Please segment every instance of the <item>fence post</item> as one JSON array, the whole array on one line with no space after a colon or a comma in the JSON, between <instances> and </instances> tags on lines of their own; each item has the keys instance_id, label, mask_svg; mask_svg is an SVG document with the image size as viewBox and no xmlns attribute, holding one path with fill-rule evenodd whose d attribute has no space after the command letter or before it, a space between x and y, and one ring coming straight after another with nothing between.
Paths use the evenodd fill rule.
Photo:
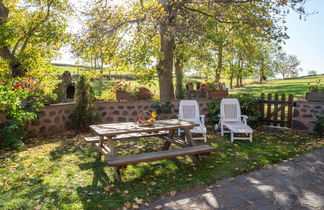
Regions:
<instances>
[{"instance_id":1,"label":"fence post","mask_svg":"<svg viewBox=\"0 0 324 210\"><path fill-rule=\"evenodd\" d=\"M281 99L282 103L281 114L281 119L280 119L281 121L280 126L283 127L285 126L285 98L286 98L285 94L282 94Z\"/></svg>"},{"instance_id":2,"label":"fence post","mask_svg":"<svg viewBox=\"0 0 324 210\"><path fill-rule=\"evenodd\" d=\"M264 107L265 109L264 105L265 95L266 94L262 93L261 94L260 100L261 99L260 105L260 109L261 113L260 112L261 117L260 115L260 120L263 121L264 119Z\"/></svg>"},{"instance_id":3,"label":"fence post","mask_svg":"<svg viewBox=\"0 0 324 210\"><path fill-rule=\"evenodd\" d=\"M272 94L270 93L268 93L268 97L267 110L267 120L271 120L271 106ZM268 122L267 125L269 125L272 123Z\"/></svg>"},{"instance_id":4,"label":"fence post","mask_svg":"<svg viewBox=\"0 0 324 210\"><path fill-rule=\"evenodd\" d=\"M278 121L278 115L279 111L278 110L278 104L279 100L277 92L275 95L274 101L275 99L274 110L274 121L276 121L272 124L275 126L279 125L278 124L277 119Z\"/></svg>"},{"instance_id":5,"label":"fence post","mask_svg":"<svg viewBox=\"0 0 324 210\"><path fill-rule=\"evenodd\" d=\"M293 95L291 94L289 94L288 99L288 116L287 123L287 127L290 128L292 127L292 120L293 104Z\"/></svg>"}]
</instances>

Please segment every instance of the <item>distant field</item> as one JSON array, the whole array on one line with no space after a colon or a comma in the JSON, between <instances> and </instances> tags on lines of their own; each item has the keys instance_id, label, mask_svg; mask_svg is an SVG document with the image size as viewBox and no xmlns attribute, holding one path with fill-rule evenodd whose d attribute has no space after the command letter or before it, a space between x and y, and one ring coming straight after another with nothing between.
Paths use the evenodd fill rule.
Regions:
<instances>
[{"instance_id":1,"label":"distant field","mask_svg":"<svg viewBox=\"0 0 324 210\"><path fill-rule=\"evenodd\" d=\"M308 83L312 83L314 84L317 80L321 79L321 85L324 86L324 75L320 75L318 76L311 76L302 78L281 80L283 79L274 79L267 81L263 84L257 84L258 80L248 78L243 80L245 87L241 88L234 88L230 90L230 94L251 93L258 97L261 93L284 94L293 94L295 98L304 98L307 91L309 91L308 87ZM87 74L98 74L100 70L89 69L91 68L80 67L79 69L75 66L56 66L60 75L62 73L65 71L69 71L73 74L77 74L79 71L79 74L87 72ZM137 81L130 81L132 87L141 86L148 86L154 94L159 95L158 81L151 81L150 85L141 84ZM103 84L103 91L109 88L116 80L110 80L104 79ZM96 95L100 94L99 93L99 82L93 81L92 83L93 89ZM118 74L122 75L131 74L134 72L129 72L111 71L110 74ZM191 81L199 81L203 83L205 81L202 79L199 80L186 77L184 79L184 83ZM225 82L226 85L229 86L229 80L223 78L222 82ZM109 74L108 70L104 70L104 74ZM235 85L237 81L233 81L233 85Z\"/></svg>"},{"instance_id":2,"label":"distant field","mask_svg":"<svg viewBox=\"0 0 324 210\"><path fill-rule=\"evenodd\" d=\"M315 80L321 80L321 86L323 86L324 88L324 75L319 75L321 76L311 76L303 78L284 80L279 79L267 81L265 84L257 84L247 85L247 86L243 88L239 88L231 90L230 93L251 93L259 97L260 93L269 93L276 94L274 93L283 94L293 94L295 98L305 98L306 92L309 92L308 86L308 82L313 84L317 81Z\"/></svg>"}]
</instances>

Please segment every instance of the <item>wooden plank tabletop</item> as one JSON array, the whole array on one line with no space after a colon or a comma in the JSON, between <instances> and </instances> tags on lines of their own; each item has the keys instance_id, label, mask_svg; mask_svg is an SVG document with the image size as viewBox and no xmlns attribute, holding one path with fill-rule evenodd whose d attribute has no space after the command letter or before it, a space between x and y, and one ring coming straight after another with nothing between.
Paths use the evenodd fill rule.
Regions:
<instances>
[{"instance_id":1,"label":"wooden plank tabletop","mask_svg":"<svg viewBox=\"0 0 324 210\"><path fill-rule=\"evenodd\" d=\"M177 119L169 119L167 120L159 120L154 123L154 126L150 127L143 127L139 126L139 124L134 122L118 123L109 124L91 125L90 128L92 131L98 135L105 136L114 136L122 134L134 133L145 132L151 132L164 130L168 130L182 128L192 128L200 125L195 123Z\"/></svg>"}]
</instances>

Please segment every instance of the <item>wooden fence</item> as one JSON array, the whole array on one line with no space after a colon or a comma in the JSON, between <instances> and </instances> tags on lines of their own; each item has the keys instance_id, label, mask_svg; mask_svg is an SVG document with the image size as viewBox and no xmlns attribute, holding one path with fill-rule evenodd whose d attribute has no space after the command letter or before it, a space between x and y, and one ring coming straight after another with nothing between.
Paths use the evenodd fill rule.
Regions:
<instances>
[{"instance_id":1,"label":"wooden fence","mask_svg":"<svg viewBox=\"0 0 324 210\"><path fill-rule=\"evenodd\" d=\"M290 128L292 127L293 105L294 107L293 95L289 94L287 99L285 94L280 95L276 94L272 95L271 93L267 94L267 99L264 93L262 93L261 96L260 100L261 122L265 123L267 125L271 125Z\"/></svg>"}]
</instances>

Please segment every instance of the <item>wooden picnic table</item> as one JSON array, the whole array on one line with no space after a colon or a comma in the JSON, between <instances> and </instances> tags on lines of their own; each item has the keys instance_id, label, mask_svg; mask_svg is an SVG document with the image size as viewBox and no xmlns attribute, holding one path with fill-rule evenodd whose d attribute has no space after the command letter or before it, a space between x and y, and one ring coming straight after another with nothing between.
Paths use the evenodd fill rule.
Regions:
<instances>
[{"instance_id":1,"label":"wooden picnic table","mask_svg":"<svg viewBox=\"0 0 324 210\"><path fill-rule=\"evenodd\" d=\"M98 159L101 159L101 155L105 155L105 159L109 166L114 167L114 174L117 181L121 181L120 170L121 167L140 162L157 160L175 157L178 156L190 155L195 165L199 167L200 163L198 154L211 152L215 149L208 145L195 146L190 130L199 125L195 123L177 119L169 119L167 120L159 120L155 122L153 126L147 127L141 127L138 123L132 122L107 124L91 125L90 129L98 136L85 138L86 141L94 143L98 150ZM163 151L140 154L125 156L117 156L117 155L114 143L117 140L122 140L132 138L150 137L153 136L157 136L163 138L165 141L163 147ZM186 137L186 142L179 138L173 137L177 129L183 129ZM171 142L184 148L168 150ZM107 142L107 145L103 144Z\"/></svg>"}]
</instances>

